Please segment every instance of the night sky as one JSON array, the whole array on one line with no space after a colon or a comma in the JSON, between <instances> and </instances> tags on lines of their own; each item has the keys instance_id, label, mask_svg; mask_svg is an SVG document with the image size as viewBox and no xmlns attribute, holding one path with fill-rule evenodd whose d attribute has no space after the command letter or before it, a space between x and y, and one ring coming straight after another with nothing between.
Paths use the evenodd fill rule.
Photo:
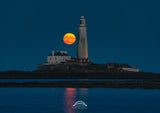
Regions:
<instances>
[{"instance_id":1,"label":"night sky","mask_svg":"<svg viewBox=\"0 0 160 113\"><path fill-rule=\"evenodd\" d=\"M73 33L78 37L78 26L80 17L83 15L85 16L88 27L87 31L88 35L88 43L89 59L93 62L106 64L107 62L126 63L130 65L135 65L139 67L141 71L156 72L160 72L160 29L160 13L159 0L90 0L78 0L30 0L1 0L0 3L0 71L15 70L21 70L30 71L35 70L38 64L47 61L47 57L51 52L53 50L67 50L69 55L75 58L76 54L76 46L77 42L72 45L66 45L63 41L63 36L67 33Z\"/></svg>"}]
</instances>

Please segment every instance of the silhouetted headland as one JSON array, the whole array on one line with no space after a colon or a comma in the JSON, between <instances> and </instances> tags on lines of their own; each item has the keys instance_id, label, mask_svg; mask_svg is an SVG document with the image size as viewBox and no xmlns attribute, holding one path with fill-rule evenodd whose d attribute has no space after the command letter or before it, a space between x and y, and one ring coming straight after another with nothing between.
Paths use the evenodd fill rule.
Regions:
<instances>
[{"instance_id":1,"label":"silhouetted headland","mask_svg":"<svg viewBox=\"0 0 160 113\"><path fill-rule=\"evenodd\" d=\"M80 88L128 88L132 89L136 88L145 89L160 89L160 81L60 81L58 82L32 82L18 83L14 82L4 83L0 83L0 87L28 87L26 88L35 87L45 87L49 88L56 87L63 87Z\"/></svg>"},{"instance_id":2,"label":"silhouetted headland","mask_svg":"<svg viewBox=\"0 0 160 113\"><path fill-rule=\"evenodd\" d=\"M0 72L0 79L160 79L160 74L158 73L141 72L95 72L67 72L63 71L59 72L60 71L54 72L47 72L35 71L31 72L25 71L7 71L5 72Z\"/></svg>"}]
</instances>

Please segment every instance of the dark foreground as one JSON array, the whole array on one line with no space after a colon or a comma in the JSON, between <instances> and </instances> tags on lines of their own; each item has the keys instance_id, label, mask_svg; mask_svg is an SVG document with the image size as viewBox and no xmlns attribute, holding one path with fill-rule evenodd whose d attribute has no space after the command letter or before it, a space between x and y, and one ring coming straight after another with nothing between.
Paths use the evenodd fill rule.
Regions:
<instances>
[{"instance_id":1,"label":"dark foreground","mask_svg":"<svg viewBox=\"0 0 160 113\"><path fill-rule=\"evenodd\" d=\"M80 88L128 88L135 89L133 88L150 89L160 89L160 81L61 81L59 82L30 82L20 83L12 82L4 83L0 83L0 87L30 87L28 88L37 87L45 87L49 88L56 87L63 87Z\"/></svg>"},{"instance_id":2,"label":"dark foreground","mask_svg":"<svg viewBox=\"0 0 160 113\"><path fill-rule=\"evenodd\" d=\"M86 73L66 72L33 72L17 71L10 71L6 72L0 72L0 79L160 79L160 74L158 73L139 72L94 72Z\"/></svg>"}]
</instances>

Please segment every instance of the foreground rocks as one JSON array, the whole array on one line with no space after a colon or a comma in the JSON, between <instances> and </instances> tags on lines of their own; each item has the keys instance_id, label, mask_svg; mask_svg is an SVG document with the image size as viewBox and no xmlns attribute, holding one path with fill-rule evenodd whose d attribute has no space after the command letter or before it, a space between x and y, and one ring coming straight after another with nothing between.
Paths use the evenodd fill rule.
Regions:
<instances>
[{"instance_id":1,"label":"foreground rocks","mask_svg":"<svg viewBox=\"0 0 160 113\"><path fill-rule=\"evenodd\" d=\"M0 72L0 79L160 79L160 74L156 73L140 72L93 72L88 73L83 72L79 73L75 72L44 72L33 72L17 71L9 71L7 72Z\"/></svg>"},{"instance_id":2,"label":"foreground rocks","mask_svg":"<svg viewBox=\"0 0 160 113\"><path fill-rule=\"evenodd\" d=\"M27 88L42 87L40 88L44 87L49 88L60 87L64 87L81 88L128 88L133 89L137 88L146 89L160 89L160 81L62 81L58 82L30 82L20 83L12 82L4 83L0 83L0 87L25 87Z\"/></svg>"}]
</instances>

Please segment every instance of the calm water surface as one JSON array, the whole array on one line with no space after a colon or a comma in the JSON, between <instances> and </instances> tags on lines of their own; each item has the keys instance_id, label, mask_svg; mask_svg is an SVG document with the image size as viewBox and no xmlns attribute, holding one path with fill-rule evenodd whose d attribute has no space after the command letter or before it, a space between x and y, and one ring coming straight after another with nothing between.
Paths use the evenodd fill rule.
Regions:
<instances>
[{"instance_id":1,"label":"calm water surface","mask_svg":"<svg viewBox=\"0 0 160 113\"><path fill-rule=\"evenodd\" d=\"M0 113L159 113L160 111L160 90L132 89L123 89L101 88L0 88ZM80 100L84 101L87 105L87 109L73 109L73 105L76 101L80 101Z\"/></svg>"}]
</instances>

